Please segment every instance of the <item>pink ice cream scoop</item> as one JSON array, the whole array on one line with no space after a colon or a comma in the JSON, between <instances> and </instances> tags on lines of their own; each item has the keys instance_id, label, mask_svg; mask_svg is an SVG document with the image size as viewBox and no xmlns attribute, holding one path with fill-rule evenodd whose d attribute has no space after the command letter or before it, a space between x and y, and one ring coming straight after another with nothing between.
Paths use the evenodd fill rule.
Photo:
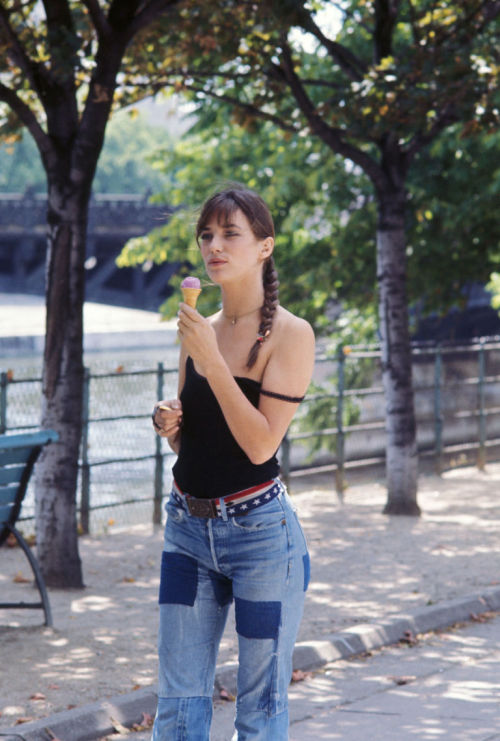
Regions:
<instances>
[{"instance_id":1,"label":"pink ice cream scoop","mask_svg":"<svg viewBox=\"0 0 500 741\"><path fill-rule=\"evenodd\" d=\"M189 276L182 280L181 286L184 302L193 308L196 308L196 304L198 297L201 292L201 286L200 281L197 277Z\"/></svg>"}]
</instances>

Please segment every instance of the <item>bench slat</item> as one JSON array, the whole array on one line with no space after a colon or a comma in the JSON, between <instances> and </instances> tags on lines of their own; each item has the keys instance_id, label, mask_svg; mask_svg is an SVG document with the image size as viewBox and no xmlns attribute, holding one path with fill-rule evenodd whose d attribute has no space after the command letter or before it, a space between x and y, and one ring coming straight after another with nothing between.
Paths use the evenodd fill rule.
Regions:
<instances>
[{"instance_id":1,"label":"bench slat","mask_svg":"<svg viewBox=\"0 0 500 741\"><path fill-rule=\"evenodd\" d=\"M18 489L18 487L15 483L8 486L0 486L0 504L5 505L3 504L8 504L15 501Z\"/></svg>"},{"instance_id":2,"label":"bench slat","mask_svg":"<svg viewBox=\"0 0 500 741\"><path fill-rule=\"evenodd\" d=\"M10 505L5 504L1 504L0 507L0 528L5 523L9 521L10 516L13 504L12 502Z\"/></svg>"},{"instance_id":3,"label":"bench slat","mask_svg":"<svg viewBox=\"0 0 500 741\"><path fill-rule=\"evenodd\" d=\"M11 466L7 468L0 468L0 486L3 485L13 483L19 483L21 479L22 474L24 470L24 466Z\"/></svg>"},{"instance_id":4,"label":"bench slat","mask_svg":"<svg viewBox=\"0 0 500 741\"><path fill-rule=\"evenodd\" d=\"M0 451L4 449L12 449L12 448L29 446L30 448L48 443L57 441L59 436L54 430L43 430L35 433L8 434L0 436Z\"/></svg>"},{"instance_id":5,"label":"bench slat","mask_svg":"<svg viewBox=\"0 0 500 741\"><path fill-rule=\"evenodd\" d=\"M11 449L0 449L0 467L5 466L22 463L26 463L32 451L32 446L28 446Z\"/></svg>"}]
</instances>

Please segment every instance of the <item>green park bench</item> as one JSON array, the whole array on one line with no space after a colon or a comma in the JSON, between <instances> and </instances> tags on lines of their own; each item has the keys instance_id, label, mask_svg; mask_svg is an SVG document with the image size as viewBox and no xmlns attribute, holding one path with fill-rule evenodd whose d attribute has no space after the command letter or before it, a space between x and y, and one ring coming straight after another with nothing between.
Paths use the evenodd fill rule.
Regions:
<instances>
[{"instance_id":1,"label":"green park bench","mask_svg":"<svg viewBox=\"0 0 500 741\"><path fill-rule=\"evenodd\" d=\"M37 560L28 544L17 528L16 524L34 465L44 445L58 440L58 434L51 430L29 433L0 435L0 547L4 544L10 534L13 534L29 561L41 599L41 602L0 602L0 608L7 609L17 608L44 609L45 625L52 626L52 618L48 596L43 577Z\"/></svg>"}]
</instances>

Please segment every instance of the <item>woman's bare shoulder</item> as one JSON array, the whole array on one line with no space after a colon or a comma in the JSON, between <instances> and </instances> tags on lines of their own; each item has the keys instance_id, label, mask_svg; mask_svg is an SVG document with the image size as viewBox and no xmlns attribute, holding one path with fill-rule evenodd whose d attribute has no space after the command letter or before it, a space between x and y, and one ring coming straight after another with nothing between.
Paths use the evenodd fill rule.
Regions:
<instances>
[{"instance_id":1,"label":"woman's bare shoulder","mask_svg":"<svg viewBox=\"0 0 500 741\"><path fill-rule=\"evenodd\" d=\"M306 321L280 306L275 317L272 332L273 340L262 381L264 388L268 391L275 391L299 397L305 393L310 382L314 366L315 352L315 342L314 333L310 324Z\"/></svg>"},{"instance_id":2,"label":"woman's bare shoulder","mask_svg":"<svg viewBox=\"0 0 500 741\"><path fill-rule=\"evenodd\" d=\"M310 323L306 320L297 316L283 307L279 305L275 320L276 338L279 342L284 341L288 344L296 341L303 342L314 345L314 332Z\"/></svg>"}]
</instances>

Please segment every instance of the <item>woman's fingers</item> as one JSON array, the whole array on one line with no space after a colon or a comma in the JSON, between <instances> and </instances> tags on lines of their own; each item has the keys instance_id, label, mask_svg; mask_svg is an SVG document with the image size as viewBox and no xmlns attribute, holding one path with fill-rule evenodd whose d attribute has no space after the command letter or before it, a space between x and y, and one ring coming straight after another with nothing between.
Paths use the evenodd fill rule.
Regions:
<instances>
[{"instance_id":1,"label":"woman's fingers","mask_svg":"<svg viewBox=\"0 0 500 741\"><path fill-rule=\"evenodd\" d=\"M152 416L153 426L158 435L168 437L174 434L178 431L182 421L182 407L181 402L177 399L172 400L164 400L156 404Z\"/></svg>"}]
</instances>

